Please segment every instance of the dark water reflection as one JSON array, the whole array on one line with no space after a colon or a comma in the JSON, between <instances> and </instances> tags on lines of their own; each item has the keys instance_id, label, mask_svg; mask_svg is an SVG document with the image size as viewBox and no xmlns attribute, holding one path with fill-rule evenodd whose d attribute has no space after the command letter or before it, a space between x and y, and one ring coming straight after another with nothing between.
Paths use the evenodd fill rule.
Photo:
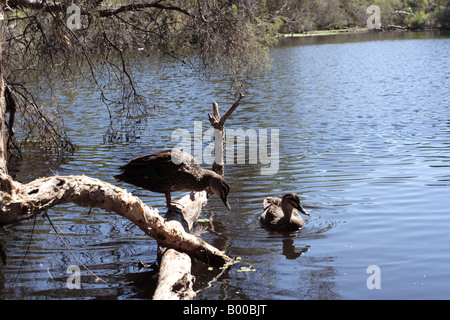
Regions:
<instances>
[{"instance_id":1,"label":"dark water reflection","mask_svg":"<svg viewBox=\"0 0 450 320\"><path fill-rule=\"evenodd\" d=\"M229 214L218 199L212 198L201 217L212 220L199 226L203 239L229 254L246 261L235 265L211 282L220 271L210 271L200 263L194 267L199 289L198 299L401 299L448 298L450 251L448 195L450 183L450 100L449 35L440 33L377 33L373 34L284 40L272 53L273 65L270 71L260 73L251 80L245 101L227 122L228 128L280 129L279 172L271 176L260 175L261 165L227 164L225 173L232 187L230 202L233 209ZM30 241L33 220L1 229L0 240L8 255L8 265L0 267L0 298L51 299L145 299L151 297L155 273L139 270L137 260L152 262L156 256L156 244L124 218L98 210L65 205L49 212L54 224L65 233L64 238L80 260L108 284L96 283L94 277L82 269L82 290L69 290L66 285L68 265L79 264L65 249L46 220L38 218ZM33 167L33 163L23 163L16 179L27 181L54 171L60 174L83 174L112 182L118 166L135 156L175 146L176 142L170 141L173 129L181 128L194 132L194 121L203 121L203 130L208 129L207 116L215 99L223 109L235 101L228 93L228 83L215 78L201 82L187 69L169 62L163 69L155 62L141 60L136 72L144 89L160 106L151 116L148 129L138 143L103 144L102 136L106 129L104 107L97 101L95 91L87 101L85 95L74 95L68 106L72 117L65 120L79 148L72 158L58 168ZM265 195L279 196L288 191L298 192L309 213L302 231L285 234L276 233L260 228L258 221ZM128 189L148 203L163 210L165 200L161 196L123 184ZM366 284L369 265L379 265L381 272L381 289L369 290ZM258 271L242 271L249 263Z\"/></svg>"}]
</instances>

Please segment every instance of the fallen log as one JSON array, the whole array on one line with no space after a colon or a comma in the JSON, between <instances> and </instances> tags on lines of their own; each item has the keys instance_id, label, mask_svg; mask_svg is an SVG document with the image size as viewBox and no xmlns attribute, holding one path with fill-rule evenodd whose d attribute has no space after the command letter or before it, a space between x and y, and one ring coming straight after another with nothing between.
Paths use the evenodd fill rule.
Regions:
<instances>
[{"instance_id":1,"label":"fallen log","mask_svg":"<svg viewBox=\"0 0 450 320\"><path fill-rule=\"evenodd\" d=\"M158 251L158 261L160 266L160 270L157 287L153 296L153 300L192 300L196 295L193 289L195 278L191 273L191 269L192 263L191 258L188 254L180 252L174 249L167 248L159 244ZM207 204L207 191L193 192L176 201L182 206L182 210L178 211L174 210L170 210L165 214L165 218L170 224L182 226L186 232L190 232L195 222L197 221L202 209Z\"/></svg>"},{"instance_id":2,"label":"fallen log","mask_svg":"<svg viewBox=\"0 0 450 320\"><path fill-rule=\"evenodd\" d=\"M232 259L201 239L186 232L180 224L172 224L159 215L158 210L150 208L139 199L123 189L98 179L85 176L56 176L41 178L25 184L15 181L9 176L0 171L0 186L8 186L8 188L0 188L0 225L9 224L33 217L56 205L70 202L85 207L98 207L110 212L114 212L130 220L148 235L158 241L159 244L185 252L213 266L219 267Z\"/></svg>"},{"instance_id":3,"label":"fallen log","mask_svg":"<svg viewBox=\"0 0 450 320\"><path fill-rule=\"evenodd\" d=\"M153 296L153 300L190 300L194 299L196 294L193 288L193 286L195 279L191 272L191 259L189 255L180 252L174 249L167 249L162 253L163 257L160 263L160 270L158 278L158 284Z\"/></svg>"},{"instance_id":4,"label":"fallen log","mask_svg":"<svg viewBox=\"0 0 450 320\"><path fill-rule=\"evenodd\" d=\"M386 25L386 30L390 31L395 30L407 30L408 28L409 27L394 25L388 25L387 27Z\"/></svg>"}]
</instances>

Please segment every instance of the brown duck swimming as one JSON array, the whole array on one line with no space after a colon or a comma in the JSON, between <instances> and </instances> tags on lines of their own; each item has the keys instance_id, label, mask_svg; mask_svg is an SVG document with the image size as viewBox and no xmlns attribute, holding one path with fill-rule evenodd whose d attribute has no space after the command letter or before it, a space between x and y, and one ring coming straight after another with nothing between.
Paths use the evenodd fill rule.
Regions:
<instances>
[{"instance_id":1,"label":"brown duck swimming","mask_svg":"<svg viewBox=\"0 0 450 320\"><path fill-rule=\"evenodd\" d=\"M300 204L299 196L294 193L286 193L282 199L275 197L269 197L264 199L264 211L260 218L261 225L269 229L279 231L295 231L299 229L303 226L303 220L297 210L306 215L310 215Z\"/></svg>"},{"instance_id":2,"label":"brown duck swimming","mask_svg":"<svg viewBox=\"0 0 450 320\"><path fill-rule=\"evenodd\" d=\"M130 161L126 165L119 167L123 172L115 176L117 180L129 183L151 191L165 194L168 208L173 207L176 203L172 202L171 197L171 192L182 191L203 191L209 187L213 193L220 197L227 208L231 211L227 198L230 190L229 186L223 177L210 170L202 169L194 157L187 153L179 150L165 150L153 154L141 156Z\"/></svg>"}]
</instances>

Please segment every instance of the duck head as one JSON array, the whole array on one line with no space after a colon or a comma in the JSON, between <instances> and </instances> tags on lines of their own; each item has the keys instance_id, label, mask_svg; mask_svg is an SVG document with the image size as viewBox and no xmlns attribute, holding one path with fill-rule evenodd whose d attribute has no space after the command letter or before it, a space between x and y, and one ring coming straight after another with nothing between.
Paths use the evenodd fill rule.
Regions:
<instances>
[{"instance_id":1,"label":"duck head","mask_svg":"<svg viewBox=\"0 0 450 320\"><path fill-rule=\"evenodd\" d=\"M299 197L297 194L293 193L287 193L289 194L285 194L282 199L282 205L286 207L289 211L291 211L295 208L296 209L300 212L306 215L309 215L309 213L301 206Z\"/></svg>"},{"instance_id":2,"label":"duck head","mask_svg":"<svg viewBox=\"0 0 450 320\"><path fill-rule=\"evenodd\" d=\"M228 202L228 196L230 188L224 178L217 174L215 174L210 177L209 184L211 191L218 196L219 196L228 210L232 210Z\"/></svg>"}]
</instances>

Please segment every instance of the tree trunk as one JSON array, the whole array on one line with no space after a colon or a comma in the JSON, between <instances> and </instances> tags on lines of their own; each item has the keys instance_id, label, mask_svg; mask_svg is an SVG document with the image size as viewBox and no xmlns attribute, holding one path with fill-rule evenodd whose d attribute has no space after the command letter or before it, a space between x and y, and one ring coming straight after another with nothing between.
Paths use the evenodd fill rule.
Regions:
<instances>
[{"instance_id":1,"label":"tree trunk","mask_svg":"<svg viewBox=\"0 0 450 320\"><path fill-rule=\"evenodd\" d=\"M6 132L5 128L6 124L6 115L5 94L4 96L5 89L3 77L3 66L2 49L2 45L0 42L0 173L7 174L6 164L7 162L7 153L6 136ZM0 191L4 190L7 187L0 183ZM0 28L0 40L3 33Z\"/></svg>"}]
</instances>

